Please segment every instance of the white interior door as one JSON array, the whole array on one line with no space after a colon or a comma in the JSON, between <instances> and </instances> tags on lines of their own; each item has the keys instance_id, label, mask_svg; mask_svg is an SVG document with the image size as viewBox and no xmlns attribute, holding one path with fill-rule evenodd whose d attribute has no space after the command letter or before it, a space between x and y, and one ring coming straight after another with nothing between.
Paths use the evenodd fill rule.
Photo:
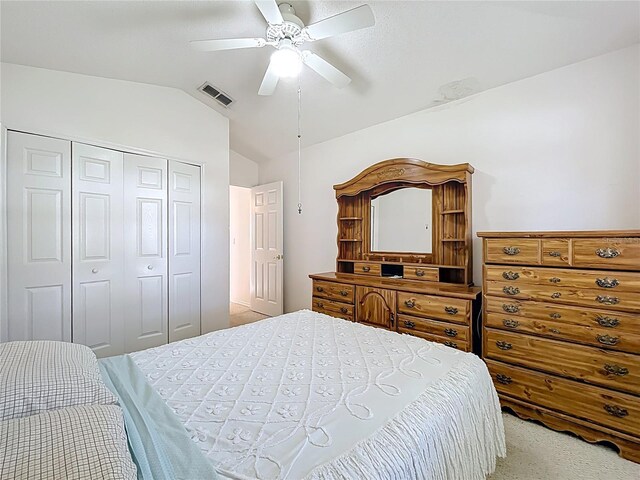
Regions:
<instances>
[{"instance_id":1,"label":"white interior door","mask_svg":"<svg viewBox=\"0 0 640 480\"><path fill-rule=\"evenodd\" d=\"M167 160L158 158L131 154L124 154L124 195L125 295L125 351L129 352L149 348L167 343L168 339L167 223Z\"/></svg>"},{"instance_id":2,"label":"white interior door","mask_svg":"<svg viewBox=\"0 0 640 480\"><path fill-rule=\"evenodd\" d=\"M171 342L199 335L201 327L200 307L201 295L200 286L201 270L200 252L201 224L200 199L200 167L170 160L169 165L169 341Z\"/></svg>"},{"instance_id":3,"label":"white interior door","mask_svg":"<svg viewBox=\"0 0 640 480\"><path fill-rule=\"evenodd\" d=\"M87 345L100 357L124 354L123 282L124 278L123 235L123 153L111 150L73 142L72 196L73 240L73 342Z\"/></svg>"},{"instance_id":4,"label":"white interior door","mask_svg":"<svg viewBox=\"0 0 640 480\"><path fill-rule=\"evenodd\" d=\"M264 185L253 187L251 191L251 271L250 302L252 310L271 316L283 314L283 190L282 181Z\"/></svg>"},{"instance_id":5,"label":"white interior door","mask_svg":"<svg viewBox=\"0 0 640 480\"><path fill-rule=\"evenodd\" d=\"M7 159L8 281L8 340L54 340L71 341L71 145L69 141L15 132L8 132Z\"/></svg>"}]
</instances>

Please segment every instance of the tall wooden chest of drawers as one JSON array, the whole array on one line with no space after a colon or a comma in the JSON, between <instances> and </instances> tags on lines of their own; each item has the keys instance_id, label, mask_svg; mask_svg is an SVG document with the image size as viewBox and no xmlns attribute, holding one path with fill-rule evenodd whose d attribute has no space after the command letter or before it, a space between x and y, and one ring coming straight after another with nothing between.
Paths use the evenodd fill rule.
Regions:
<instances>
[{"instance_id":1,"label":"tall wooden chest of drawers","mask_svg":"<svg viewBox=\"0 0 640 480\"><path fill-rule=\"evenodd\" d=\"M572 432L589 441L609 441L619 448L621 456L640 463L640 231L594 231L590 232L478 232L483 239L483 357L487 363L502 403L521 417L538 420L554 429Z\"/></svg>"}]
</instances>

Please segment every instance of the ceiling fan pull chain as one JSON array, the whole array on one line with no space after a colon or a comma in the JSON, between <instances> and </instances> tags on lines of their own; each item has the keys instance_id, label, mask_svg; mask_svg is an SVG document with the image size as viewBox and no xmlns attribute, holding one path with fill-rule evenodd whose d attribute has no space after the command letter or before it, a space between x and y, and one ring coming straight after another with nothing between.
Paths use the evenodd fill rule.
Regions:
<instances>
[{"instance_id":1,"label":"ceiling fan pull chain","mask_svg":"<svg viewBox=\"0 0 640 480\"><path fill-rule=\"evenodd\" d=\"M298 152L298 213L302 215L301 189L301 126L301 84L300 77L298 77L298 88L297 92L298 98L297 125Z\"/></svg>"}]
</instances>

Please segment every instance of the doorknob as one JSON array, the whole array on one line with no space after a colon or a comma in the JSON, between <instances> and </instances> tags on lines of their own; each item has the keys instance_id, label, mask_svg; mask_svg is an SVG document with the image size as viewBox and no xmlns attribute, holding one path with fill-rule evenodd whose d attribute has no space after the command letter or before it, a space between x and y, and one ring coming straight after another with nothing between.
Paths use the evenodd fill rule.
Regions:
<instances>
[{"instance_id":1,"label":"doorknob","mask_svg":"<svg viewBox=\"0 0 640 480\"><path fill-rule=\"evenodd\" d=\"M153 270L153 266L152 265L148 265L147 268L149 270Z\"/></svg>"},{"instance_id":2,"label":"doorknob","mask_svg":"<svg viewBox=\"0 0 640 480\"><path fill-rule=\"evenodd\" d=\"M281 255L279 254L274 257L275 260L279 260L284 258L284 255Z\"/></svg>"},{"instance_id":3,"label":"doorknob","mask_svg":"<svg viewBox=\"0 0 640 480\"><path fill-rule=\"evenodd\" d=\"M95 274L98 273L98 269L96 268L94 268L90 271Z\"/></svg>"}]
</instances>

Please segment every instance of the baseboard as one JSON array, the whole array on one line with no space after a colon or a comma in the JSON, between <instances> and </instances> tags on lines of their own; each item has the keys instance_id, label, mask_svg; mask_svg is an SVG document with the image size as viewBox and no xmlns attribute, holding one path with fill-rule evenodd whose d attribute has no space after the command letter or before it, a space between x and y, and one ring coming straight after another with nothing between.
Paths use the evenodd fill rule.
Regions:
<instances>
[{"instance_id":1,"label":"baseboard","mask_svg":"<svg viewBox=\"0 0 640 480\"><path fill-rule=\"evenodd\" d=\"M240 301L232 299L230 299L230 303L233 303L238 304L244 306L248 308L250 308L250 304L247 302Z\"/></svg>"}]
</instances>

